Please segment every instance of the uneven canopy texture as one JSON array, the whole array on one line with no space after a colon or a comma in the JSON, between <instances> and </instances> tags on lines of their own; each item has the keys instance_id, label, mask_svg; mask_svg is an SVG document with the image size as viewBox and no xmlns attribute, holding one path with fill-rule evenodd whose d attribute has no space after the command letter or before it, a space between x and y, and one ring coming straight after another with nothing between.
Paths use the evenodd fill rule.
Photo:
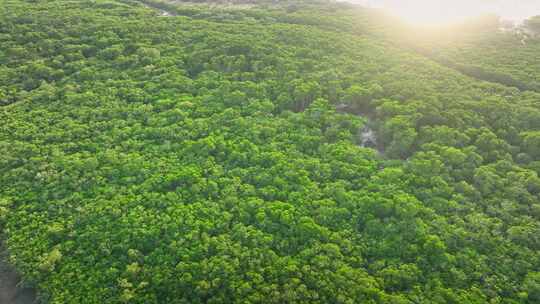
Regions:
<instances>
[{"instance_id":1,"label":"uneven canopy texture","mask_svg":"<svg viewBox=\"0 0 540 304\"><path fill-rule=\"evenodd\" d=\"M43 299L51 303L538 303L540 299L540 95L478 81L441 66L414 52L361 32L371 28L363 12L341 6L300 4L275 9L172 6L174 17L159 17L159 12L133 1L0 1L0 19L0 223L11 260L29 282L35 283ZM367 120L368 116L384 148L384 155L358 145L358 134ZM344 104L356 115L335 112L338 104ZM353 19L356 31L339 31Z\"/></svg>"}]
</instances>

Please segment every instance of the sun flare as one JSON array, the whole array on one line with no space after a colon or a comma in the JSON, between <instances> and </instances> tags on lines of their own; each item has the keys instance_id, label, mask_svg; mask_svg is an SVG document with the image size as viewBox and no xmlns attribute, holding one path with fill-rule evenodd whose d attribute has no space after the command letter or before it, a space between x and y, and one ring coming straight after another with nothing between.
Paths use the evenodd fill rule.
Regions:
<instances>
[{"instance_id":1,"label":"sun flare","mask_svg":"<svg viewBox=\"0 0 540 304\"><path fill-rule=\"evenodd\" d=\"M411 0L407 1L389 1L387 7L390 12L395 15L402 18L408 22L413 24L426 26L433 25L445 25L459 22L469 18L488 13L485 9L473 3L461 1L433 0Z\"/></svg>"}]
</instances>

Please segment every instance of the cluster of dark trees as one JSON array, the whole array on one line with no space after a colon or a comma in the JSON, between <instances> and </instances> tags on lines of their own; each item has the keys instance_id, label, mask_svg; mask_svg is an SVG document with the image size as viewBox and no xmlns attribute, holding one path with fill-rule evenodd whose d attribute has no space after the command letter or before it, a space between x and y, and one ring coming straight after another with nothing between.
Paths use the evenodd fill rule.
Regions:
<instances>
[{"instance_id":1,"label":"cluster of dark trees","mask_svg":"<svg viewBox=\"0 0 540 304\"><path fill-rule=\"evenodd\" d=\"M331 3L307 6L303 10L190 6L153 1L109 0L81 1L0 1L0 160L0 228L12 262L27 281L36 285L43 300L52 303L470 303L532 304L540 302L540 93L476 80L388 40L383 28L370 22L369 13ZM369 117L385 153L360 147L358 136ZM164 18L146 5L172 10L177 16ZM335 110L344 103L350 114Z\"/></svg>"}]
</instances>

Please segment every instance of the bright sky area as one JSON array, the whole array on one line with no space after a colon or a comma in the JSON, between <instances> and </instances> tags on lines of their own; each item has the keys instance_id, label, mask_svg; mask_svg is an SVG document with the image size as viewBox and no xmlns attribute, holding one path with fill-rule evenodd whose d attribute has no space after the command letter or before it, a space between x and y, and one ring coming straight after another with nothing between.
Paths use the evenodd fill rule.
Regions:
<instances>
[{"instance_id":1,"label":"bright sky area","mask_svg":"<svg viewBox=\"0 0 540 304\"><path fill-rule=\"evenodd\" d=\"M389 10L394 14L402 17L411 22L428 24L447 23L457 22L467 18L489 13L498 15L506 19L516 21L521 21L531 16L540 15L540 0L348 0L351 2L373 7L384 8Z\"/></svg>"}]
</instances>

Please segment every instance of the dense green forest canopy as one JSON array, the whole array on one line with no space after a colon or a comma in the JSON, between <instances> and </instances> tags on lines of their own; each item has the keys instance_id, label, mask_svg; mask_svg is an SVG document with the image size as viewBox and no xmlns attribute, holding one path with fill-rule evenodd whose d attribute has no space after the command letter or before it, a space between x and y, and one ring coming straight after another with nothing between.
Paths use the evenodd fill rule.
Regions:
<instances>
[{"instance_id":1,"label":"dense green forest canopy","mask_svg":"<svg viewBox=\"0 0 540 304\"><path fill-rule=\"evenodd\" d=\"M451 43L430 38L412 40L378 12L341 3L298 1L245 1L252 6L170 2L152 0L34 1L0 0L0 229L12 263L39 292L40 300L50 303L540 303L540 96L535 87L540 77L539 42L532 37L522 45L514 32L469 31ZM379 150L361 146L361 132L367 126L377 133ZM489 78L494 71L526 85ZM489 75L469 73L477 66Z\"/></svg>"}]
</instances>

